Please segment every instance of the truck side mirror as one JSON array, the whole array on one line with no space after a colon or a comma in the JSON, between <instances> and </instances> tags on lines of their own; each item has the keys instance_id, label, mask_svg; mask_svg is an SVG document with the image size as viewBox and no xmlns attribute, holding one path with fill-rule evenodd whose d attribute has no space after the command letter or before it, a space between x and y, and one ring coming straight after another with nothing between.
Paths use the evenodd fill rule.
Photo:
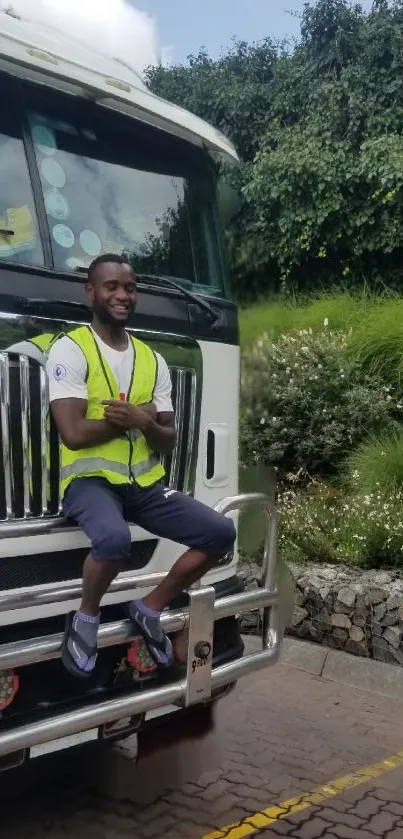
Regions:
<instances>
[{"instance_id":1,"label":"truck side mirror","mask_svg":"<svg viewBox=\"0 0 403 839\"><path fill-rule=\"evenodd\" d=\"M217 199L218 207L221 223L225 226L235 215L239 209L241 201L239 193L226 181L224 177L220 177L217 186Z\"/></svg>"}]
</instances>

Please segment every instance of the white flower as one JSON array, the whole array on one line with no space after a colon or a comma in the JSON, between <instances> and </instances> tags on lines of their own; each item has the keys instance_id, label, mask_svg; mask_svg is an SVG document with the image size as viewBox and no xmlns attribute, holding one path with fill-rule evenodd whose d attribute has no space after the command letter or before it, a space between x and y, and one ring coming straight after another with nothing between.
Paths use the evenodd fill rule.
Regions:
<instances>
[{"instance_id":1,"label":"white flower","mask_svg":"<svg viewBox=\"0 0 403 839\"><path fill-rule=\"evenodd\" d=\"M327 317L324 320L324 326L325 328L328 327L329 323L329 321Z\"/></svg>"}]
</instances>

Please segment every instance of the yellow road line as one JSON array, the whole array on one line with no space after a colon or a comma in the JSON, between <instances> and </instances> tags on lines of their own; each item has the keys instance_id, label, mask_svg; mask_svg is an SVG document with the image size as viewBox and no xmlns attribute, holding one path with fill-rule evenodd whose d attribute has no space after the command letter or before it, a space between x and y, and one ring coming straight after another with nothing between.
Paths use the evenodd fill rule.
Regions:
<instances>
[{"instance_id":1,"label":"yellow road line","mask_svg":"<svg viewBox=\"0 0 403 839\"><path fill-rule=\"evenodd\" d=\"M224 827L220 830L205 835L201 839L243 839L271 826L278 821L303 811L313 806L322 805L328 799L366 783L376 778L403 766L403 750L393 756L367 767L329 782L323 786L317 787L310 792L292 798L246 817L242 821Z\"/></svg>"}]
</instances>

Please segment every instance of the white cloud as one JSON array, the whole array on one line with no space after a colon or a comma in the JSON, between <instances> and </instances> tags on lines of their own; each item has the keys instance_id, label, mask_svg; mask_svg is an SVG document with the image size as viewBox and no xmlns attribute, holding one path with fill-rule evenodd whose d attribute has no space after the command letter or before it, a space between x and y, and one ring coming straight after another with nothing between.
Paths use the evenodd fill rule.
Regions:
<instances>
[{"instance_id":1,"label":"white cloud","mask_svg":"<svg viewBox=\"0 0 403 839\"><path fill-rule=\"evenodd\" d=\"M162 51L159 42L156 20L149 13L137 9L121 0L0 0L0 10L11 9L23 19L53 27L78 40L103 54L119 58L139 72L143 70L147 65L160 63Z\"/></svg>"}]
</instances>

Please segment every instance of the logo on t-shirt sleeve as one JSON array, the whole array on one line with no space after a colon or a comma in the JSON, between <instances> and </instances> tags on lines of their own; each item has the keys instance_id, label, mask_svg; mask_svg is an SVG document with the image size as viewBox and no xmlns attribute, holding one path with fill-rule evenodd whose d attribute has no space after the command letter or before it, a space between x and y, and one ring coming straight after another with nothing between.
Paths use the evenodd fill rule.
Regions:
<instances>
[{"instance_id":1,"label":"logo on t-shirt sleeve","mask_svg":"<svg viewBox=\"0 0 403 839\"><path fill-rule=\"evenodd\" d=\"M53 376L56 381L60 381L60 380L64 379L67 374L67 372L66 367L62 364L59 363L54 366L53 371Z\"/></svg>"}]
</instances>

